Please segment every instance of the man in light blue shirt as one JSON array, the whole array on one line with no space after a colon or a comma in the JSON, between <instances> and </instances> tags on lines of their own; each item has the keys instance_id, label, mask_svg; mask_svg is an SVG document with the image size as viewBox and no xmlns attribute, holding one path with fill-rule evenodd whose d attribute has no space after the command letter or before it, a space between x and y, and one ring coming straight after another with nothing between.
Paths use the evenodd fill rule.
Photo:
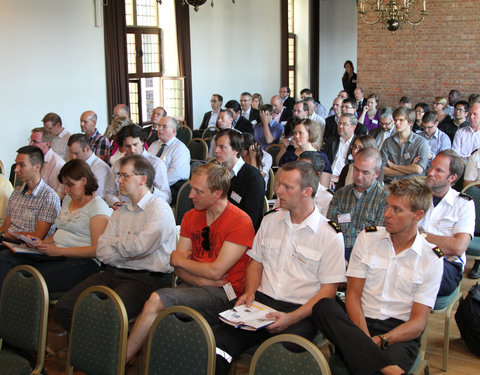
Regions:
<instances>
[{"instance_id":1,"label":"man in light blue shirt","mask_svg":"<svg viewBox=\"0 0 480 375\"><path fill-rule=\"evenodd\" d=\"M424 130L419 133L418 134L425 138L428 144L429 149L428 162L428 167L430 166L431 162L439 152L451 148L451 143L450 139L447 134L442 131L438 128L438 118L436 112L428 112L423 115L422 121L422 125Z\"/></svg>"},{"instance_id":2,"label":"man in light blue shirt","mask_svg":"<svg viewBox=\"0 0 480 375\"><path fill-rule=\"evenodd\" d=\"M260 112L260 116L261 122L256 124L254 128L254 137L263 150L266 150L270 145L279 143L280 138L283 132L284 126L277 122L273 120L273 106L269 104L266 104L261 107Z\"/></svg>"}]
</instances>

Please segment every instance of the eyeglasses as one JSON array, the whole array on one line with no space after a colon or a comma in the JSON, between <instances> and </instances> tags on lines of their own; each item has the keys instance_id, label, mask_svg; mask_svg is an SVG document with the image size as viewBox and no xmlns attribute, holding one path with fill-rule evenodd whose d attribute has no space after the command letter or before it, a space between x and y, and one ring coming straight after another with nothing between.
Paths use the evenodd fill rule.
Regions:
<instances>
[{"instance_id":1,"label":"eyeglasses","mask_svg":"<svg viewBox=\"0 0 480 375\"><path fill-rule=\"evenodd\" d=\"M466 112L465 109L461 108L454 108L454 111L461 112Z\"/></svg>"},{"instance_id":2,"label":"eyeglasses","mask_svg":"<svg viewBox=\"0 0 480 375\"><path fill-rule=\"evenodd\" d=\"M145 174L133 174L129 175L120 173L117 173L117 180L121 180L120 179L124 180L128 178L134 176L143 175Z\"/></svg>"},{"instance_id":3,"label":"eyeglasses","mask_svg":"<svg viewBox=\"0 0 480 375\"><path fill-rule=\"evenodd\" d=\"M203 228L201 233L203 240L201 244L204 249L205 250L210 251L210 243L209 238L210 230L209 226L207 226Z\"/></svg>"},{"instance_id":4,"label":"eyeglasses","mask_svg":"<svg viewBox=\"0 0 480 375\"><path fill-rule=\"evenodd\" d=\"M388 123L382 122L380 120L380 125L383 126L391 126L389 125L393 122L392 121L386 122Z\"/></svg>"},{"instance_id":5,"label":"eyeglasses","mask_svg":"<svg viewBox=\"0 0 480 375\"><path fill-rule=\"evenodd\" d=\"M32 144L38 144L45 143L45 141L41 140L43 141L32 140L34 139L28 138L28 142Z\"/></svg>"}]
</instances>

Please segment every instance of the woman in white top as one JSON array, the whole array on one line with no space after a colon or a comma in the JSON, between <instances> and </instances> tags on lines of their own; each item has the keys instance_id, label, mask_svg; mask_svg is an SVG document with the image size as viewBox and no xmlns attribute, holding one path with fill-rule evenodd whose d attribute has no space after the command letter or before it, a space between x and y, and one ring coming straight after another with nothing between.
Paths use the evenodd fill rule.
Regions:
<instances>
[{"instance_id":1,"label":"woman in white top","mask_svg":"<svg viewBox=\"0 0 480 375\"><path fill-rule=\"evenodd\" d=\"M54 235L42 240L34 238L39 250L48 257L38 256L36 258L42 257L35 266L43 275L50 291L67 291L92 274L99 271L99 263L95 258L98 239L105 229L112 211L103 199L95 194L98 187L97 181L90 168L83 160L75 159L65 164L60 171L58 178L64 185L66 196L63 202L61 210L55 222L57 229Z\"/></svg>"}]
</instances>

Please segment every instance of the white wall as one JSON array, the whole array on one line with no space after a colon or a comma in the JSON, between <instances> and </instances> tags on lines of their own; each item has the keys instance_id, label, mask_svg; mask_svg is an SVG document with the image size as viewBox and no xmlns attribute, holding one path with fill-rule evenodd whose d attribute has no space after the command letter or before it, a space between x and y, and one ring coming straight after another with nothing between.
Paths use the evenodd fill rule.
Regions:
<instances>
[{"instance_id":1,"label":"white wall","mask_svg":"<svg viewBox=\"0 0 480 375\"><path fill-rule=\"evenodd\" d=\"M339 91L343 88L341 80L344 72L343 64L347 60L351 60L355 67L357 58L357 17L356 0L324 0L320 2L320 67L319 98L322 103L328 110Z\"/></svg>"},{"instance_id":2,"label":"white wall","mask_svg":"<svg viewBox=\"0 0 480 375\"><path fill-rule=\"evenodd\" d=\"M205 112L210 110L210 98L213 93L221 94L224 98L224 104L231 99L239 100L240 92L247 91L261 93L265 102L269 102L271 96L278 93L280 85L280 2L276 0L244 0L238 1L234 4L228 0L216 0L213 8L209 6L209 1L196 12L191 7L190 12L192 63L192 76L194 119L194 127L198 128Z\"/></svg>"},{"instance_id":3,"label":"white wall","mask_svg":"<svg viewBox=\"0 0 480 375\"><path fill-rule=\"evenodd\" d=\"M100 131L104 130L108 121L107 115L105 66L103 36L103 27L96 28L94 22L94 0L44 0L40 1L22 0L0 0L0 43L1 49L0 70L2 79L0 85L0 106L2 110L2 146L0 150L0 158L8 171L15 158L17 149L26 144L32 128L42 125L41 120L46 113L55 112L60 115L66 128L72 133L80 131L79 120L81 113L88 108L98 113L98 127Z\"/></svg>"}]
</instances>

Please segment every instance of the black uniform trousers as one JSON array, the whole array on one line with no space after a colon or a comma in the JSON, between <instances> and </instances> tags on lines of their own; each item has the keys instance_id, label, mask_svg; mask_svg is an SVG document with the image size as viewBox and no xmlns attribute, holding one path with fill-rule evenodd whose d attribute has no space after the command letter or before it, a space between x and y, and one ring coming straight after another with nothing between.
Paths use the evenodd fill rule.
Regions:
<instances>
[{"instance_id":1,"label":"black uniform trousers","mask_svg":"<svg viewBox=\"0 0 480 375\"><path fill-rule=\"evenodd\" d=\"M347 366L351 374L360 375L366 375L377 374L380 369L390 365L397 365L405 371L410 370L418 354L420 343L420 337L406 342L396 343L383 350L379 347L356 325L352 322L343 308L332 299L324 298L313 307L312 314L312 320L316 326L335 347ZM384 320L366 318L367 326L372 337L383 334L405 322L392 318Z\"/></svg>"}]
</instances>

